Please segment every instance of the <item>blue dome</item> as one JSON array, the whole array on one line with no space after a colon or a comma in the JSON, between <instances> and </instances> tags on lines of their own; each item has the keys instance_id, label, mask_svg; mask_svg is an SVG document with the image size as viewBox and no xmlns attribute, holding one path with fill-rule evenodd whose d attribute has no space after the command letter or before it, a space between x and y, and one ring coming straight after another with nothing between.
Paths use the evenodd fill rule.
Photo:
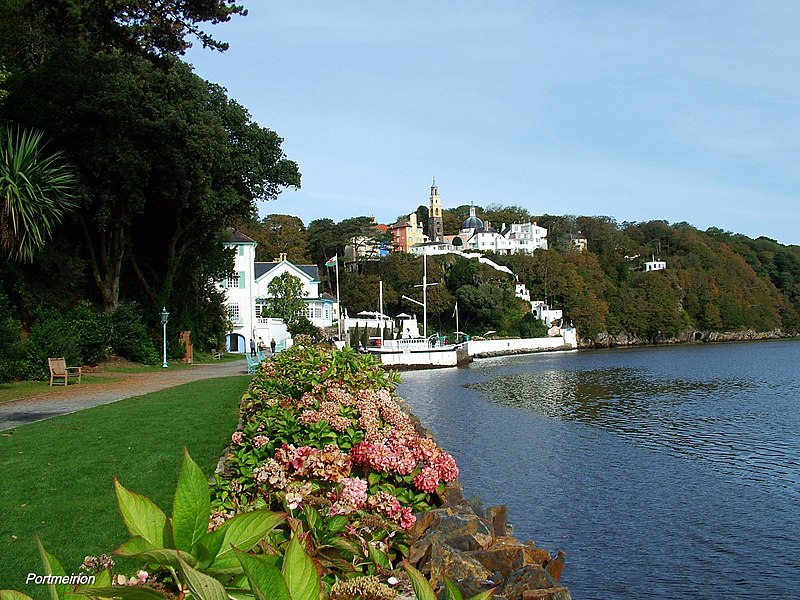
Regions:
<instances>
[{"instance_id":1,"label":"blue dome","mask_svg":"<svg viewBox=\"0 0 800 600\"><path fill-rule=\"evenodd\" d=\"M482 220L475 216L469 216L463 223L461 228L462 230L473 229L483 229L483 224Z\"/></svg>"}]
</instances>

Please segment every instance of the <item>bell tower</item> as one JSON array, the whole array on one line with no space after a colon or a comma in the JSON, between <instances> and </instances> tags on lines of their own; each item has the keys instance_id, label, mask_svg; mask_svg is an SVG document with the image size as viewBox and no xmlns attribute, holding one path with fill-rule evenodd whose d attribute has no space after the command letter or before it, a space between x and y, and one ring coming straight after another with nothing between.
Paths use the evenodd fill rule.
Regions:
<instances>
[{"instance_id":1,"label":"bell tower","mask_svg":"<svg viewBox=\"0 0 800 600\"><path fill-rule=\"evenodd\" d=\"M428 234L431 241L443 241L443 230L442 207L441 201L436 183L434 177L431 187L429 202Z\"/></svg>"}]
</instances>

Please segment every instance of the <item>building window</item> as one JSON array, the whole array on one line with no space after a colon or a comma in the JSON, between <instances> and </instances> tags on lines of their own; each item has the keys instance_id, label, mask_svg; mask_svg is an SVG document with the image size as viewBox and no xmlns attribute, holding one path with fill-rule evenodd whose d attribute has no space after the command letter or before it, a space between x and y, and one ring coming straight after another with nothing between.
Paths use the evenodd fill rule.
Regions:
<instances>
[{"instance_id":1,"label":"building window","mask_svg":"<svg viewBox=\"0 0 800 600\"><path fill-rule=\"evenodd\" d=\"M245 288L245 274L243 270L238 273L228 276L227 281L227 288Z\"/></svg>"},{"instance_id":2,"label":"building window","mask_svg":"<svg viewBox=\"0 0 800 600\"><path fill-rule=\"evenodd\" d=\"M229 318L233 324L240 324L242 322L238 303L233 303L228 305L227 309Z\"/></svg>"}]
</instances>

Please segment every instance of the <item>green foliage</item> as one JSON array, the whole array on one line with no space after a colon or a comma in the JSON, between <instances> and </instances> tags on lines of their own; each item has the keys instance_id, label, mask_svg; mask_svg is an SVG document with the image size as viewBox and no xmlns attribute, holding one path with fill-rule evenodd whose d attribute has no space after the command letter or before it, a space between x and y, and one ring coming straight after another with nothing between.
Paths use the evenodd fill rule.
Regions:
<instances>
[{"instance_id":1,"label":"green foliage","mask_svg":"<svg viewBox=\"0 0 800 600\"><path fill-rule=\"evenodd\" d=\"M47 359L53 357L65 357L67 365L71 366L80 364L80 346L77 327L72 320L54 311L42 316L32 327L25 345L29 377L36 379L44 379L49 377L49 372Z\"/></svg>"},{"instance_id":2,"label":"green foliage","mask_svg":"<svg viewBox=\"0 0 800 600\"><path fill-rule=\"evenodd\" d=\"M305 335L313 337L317 339L323 339L323 332L311 322L308 318L302 315L294 322L289 324L288 329L289 333L294 337L301 335Z\"/></svg>"},{"instance_id":3,"label":"green foliage","mask_svg":"<svg viewBox=\"0 0 800 600\"><path fill-rule=\"evenodd\" d=\"M302 280L286 272L271 280L268 286L268 292L269 296L266 308L267 313L270 317L283 319L285 323L290 324L299 323L300 319L305 315L306 305L303 300L304 294Z\"/></svg>"},{"instance_id":4,"label":"green foliage","mask_svg":"<svg viewBox=\"0 0 800 600\"><path fill-rule=\"evenodd\" d=\"M67 314L66 319L71 322L74 326L78 341L81 363L95 363L109 354L111 349L112 335L112 317L107 313L99 311L86 301L82 301Z\"/></svg>"},{"instance_id":5,"label":"green foliage","mask_svg":"<svg viewBox=\"0 0 800 600\"><path fill-rule=\"evenodd\" d=\"M110 343L114 353L138 363L154 365L158 363L160 357L149 332L143 323L138 306L134 303L122 303L111 314L112 333Z\"/></svg>"},{"instance_id":6,"label":"green foliage","mask_svg":"<svg viewBox=\"0 0 800 600\"><path fill-rule=\"evenodd\" d=\"M32 262L34 252L42 247L51 236L55 227L76 204L73 195L76 180L72 169L66 165L60 152L49 155L44 153L43 132L6 128L0 130L0 240L0 246L12 258L21 262Z\"/></svg>"}]
</instances>

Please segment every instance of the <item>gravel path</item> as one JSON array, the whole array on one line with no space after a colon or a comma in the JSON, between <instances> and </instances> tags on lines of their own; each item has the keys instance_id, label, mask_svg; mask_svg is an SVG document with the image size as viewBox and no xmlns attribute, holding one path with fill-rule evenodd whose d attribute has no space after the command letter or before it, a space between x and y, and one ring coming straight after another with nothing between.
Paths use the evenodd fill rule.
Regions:
<instances>
[{"instance_id":1,"label":"gravel path","mask_svg":"<svg viewBox=\"0 0 800 600\"><path fill-rule=\"evenodd\" d=\"M12 429L18 426L137 396L199 380L247 374L247 364L244 360L210 364L194 365L179 369L167 369L153 373L136 373L121 375L112 382L99 384L76 384L63 387L54 387L46 393L0 404L0 431Z\"/></svg>"}]
</instances>

